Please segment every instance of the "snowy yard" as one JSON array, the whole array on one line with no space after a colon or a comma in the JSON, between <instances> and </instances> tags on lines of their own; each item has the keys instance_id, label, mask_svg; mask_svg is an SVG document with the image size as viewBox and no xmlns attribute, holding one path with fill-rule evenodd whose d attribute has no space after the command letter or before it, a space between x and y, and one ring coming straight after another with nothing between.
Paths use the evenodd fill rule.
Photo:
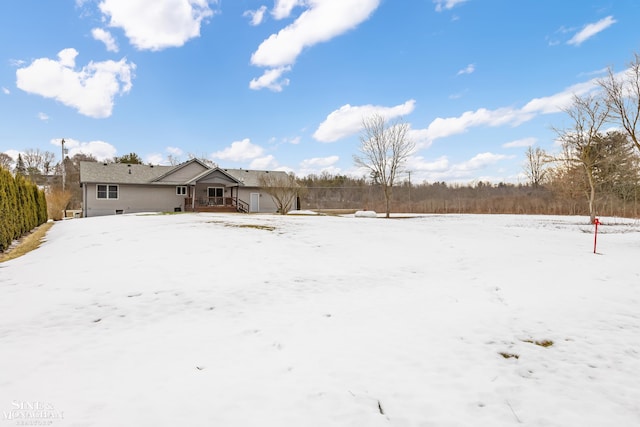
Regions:
<instances>
[{"instance_id":1,"label":"snowy yard","mask_svg":"<svg viewBox=\"0 0 640 427\"><path fill-rule=\"evenodd\" d=\"M416 427L479 426L640 426L640 224L604 218L594 255L592 230L584 217L451 215L396 219L314 216L184 214L115 216L57 222L40 250L0 265L0 427L21 425L84 426L315 426Z\"/></svg>"}]
</instances>

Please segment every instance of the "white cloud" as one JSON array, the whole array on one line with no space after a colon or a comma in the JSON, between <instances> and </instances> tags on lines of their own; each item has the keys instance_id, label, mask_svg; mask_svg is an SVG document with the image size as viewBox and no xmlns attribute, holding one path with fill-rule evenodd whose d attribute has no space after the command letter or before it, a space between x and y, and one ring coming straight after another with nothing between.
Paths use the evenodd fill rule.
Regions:
<instances>
[{"instance_id":1,"label":"white cloud","mask_svg":"<svg viewBox=\"0 0 640 427\"><path fill-rule=\"evenodd\" d=\"M527 138L520 139L509 142L508 142L502 145L503 148L517 148L533 146L537 141L537 138L533 137L529 137Z\"/></svg>"},{"instance_id":2,"label":"white cloud","mask_svg":"<svg viewBox=\"0 0 640 427\"><path fill-rule=\"evenodd\" d=\"M500 126L508 124L516 126L535 117L532 113L526 114L517 109L507 108L502 108L494 110L489 110L482 108L475 111L468 111L457 117L439 118L434 119L429 125L424 136L432 141L436 139L466 132L470 127L485 126Z\"/></svg>"},{"instance_id":3,"label":"white cloud","mask_svg":"<svg viewBox=\"0 0 640 427\"><path fill-rule=\"evenodd\" d=\"M451 163L449 159L445 156L440 157L432 161L428 161L421 157L413 157L408 160L407 164L407 168L412 171L412 181L418 182L422 181L435 182L441 181L452 182L467 182L476 179L480 172L501 161L513 158L515 156L510 156L485 152L476 155L470 159L459 163Z\"/></svg>"},{"instance_id":4,"label":"white cloud","mask_svg":"<svg viewBox=\"0 0 640 427\"><path fill-rule=\"evenodd\" d=\"M176 156L180 156L184 154L183 150L179 148L170 146L166 148L166 152L167 152L172 155Z\"/></svg>"},{"instance_id":5,"label":"white cloud","mask_svg":"<svg viewBox=\"0 0 640 427\"><path fill-rule=\"evenodd\" d=\"M78 51L72 48L64 49L58 53L59 62L63 67L74 68L75 66L75 59L78 54Z\"/></svg>"},{"instance_id":6,"label":"white cloud","mask_svg":"<svg viewBox=\"0 0 640 427\"><path fill-rule=\"evenodd\" d=\"M279 166L275 160L274 156L268 155L263 157L257 158L250 163L249 168L255 170L274 170Z\"/></svg>"},{"instance_id":7,"label":"white cloud","mask_svg":"<svg viewBox=\"0 0 640 427\"><path fill-rule=\"evenodd\" d=\"M612 25L617 22L612 16L608 16L595 23L588 24L580 31L573 36L567 43L567 44L579 46L581 44L585 41L611 26Z\"/></svg>"},{"instance_id":8,"label":"white cloud","mask_svg":"<svg viewBox=\"0 0 640 427\"><path fill-rule=\"evenodd\" d=\"M301 167L304 169L312 168L325 167L333 165L339 160L339 156L334 155L332 156L307 159L306 159L301 162Z\"/></svg>"},{"instance_id":9,"label":"white cloud","mask_svg":"<svg viewBox=\"0 0 640 427\"><path fill-rule=\"evenodd\" d=\"M9 89L5 87L2 87L2 91L5 95L9 95L11 93Z\"/></svg>"},{"instance_id":10,"label":"white cloud","mask_svg":"<svg viewBox=\"0 0 640 427\"><path fill-rule=\"evenodd\" d=\"M119 49L115 40L110 32L100 28L94 28L91 32L94 39L103 42L107 50L111 52L118 52Z\"/></svg>"},{"instance_id":11,"label":"white cloud","mask_svg":"<svg viewBox=\"0 0 640 427\"><path fill-rule=\"evenodd\" d=\"M303 49L332 39L354 28L367 19L379 5L380 0L330 0L284 1L276 2L275 17L288 16L294 6L299 5L308 7L293 23L263 41L251 57L251 64L272 69L277 69L294 64Z\"/></svg>"},{"instance_id":12,"label":"white cloud","mask_svg":"<svg viewBox=\"0 0 640 427\"><path fill-rule=\"evenodd\" d=\"M184 154L183 150L179 148L175 147L166 147L165 152L169 154L166 156L161 153L151 153L145 157L145 162L156 165L170 165L171 163L169 156L173 156L172 161L179 161L178 157Z\"/></svg>"},{"instance_id":13,"label":"white cloud","mask_svg":"<svg viewBox=\"0 0 640 427\"><path fill-rule=\"evenodd\" d=\"M333 142L345 137L358 133L362 128L362 120L375 114L380 115L388 120L409 114L415 109L415 100L408 100L406 103L392 107L388 107L372 105L352 106L347 104L332 112L328 115L324 122L321 123L313 135L316 140L323 142Z\"/></svg>"},{"instance_id":14,"label":"white cloud","mask_svg":"<svg viewBox=\"0 0 640 427\"><path fill-rule=\"evenodd\" d=\"M597 79L593 79L586 82L576 84L571 86L563 91L547 97L536 98L527 103L522 109L523 112L528 113L541 113L546 114L562 112L566 108L570 106L573 101L575 95L582 96L598 89Z\"/></svg>"},{"instance_id":15,"label":"white cloud","mask_svg":"<svg viewBox=\"0 0 640 427\"><path fill-rule=\"evenodd\" d=\"M23 152L16 150L10 149L5 151L5 154L9 155L13 160L14 162L17 161L18 155L22 153Z\"/></svg>"},{"instance_id":16,"label":"white cloud","mask_svg":"<svg viewBox=\"0 0 640 427\"><path fill-rule=\"evenodd\" d=\"M47 121L49 120L49 116L45 113L41 112L39 112L37 116L38 116L39 119L43 121Z\"/></svg>"},{"instance_id":17,"label":"white cloud","mask_svg":"<svg viewBox=\"0 0 640 427\"><path fill-rule=\"evenodd\" d=\"M477 171L505 159L514 157L500 154L496 154L488 152L478 154L469 160L459 164L454 165L453 170L460 172L472 172Z\"/></svg>"},{"instance_id":18,"label":"white cloud","mask_svg":"<svg viewBox=\"0 0 640 427\"><path fill-rule=\"evenodd\" d=\"M313 158L303 160L300 164L300 168L298 172L299 176L307 176L313 174L317 175L326 172L334 175L340 173L340 168L334 165L339 161L339 156L333 154L333 156Z\"/></svg>"},{"instance_id":19,"label":"white cloud","mask_svg":"<svg viewBox=\"0 0 640 427\"><path fill-rule=\"evenodd\" d=\"M250 142L250 139L246 138L242 140L233 142L230 147L225 148L225 149L211 154L212 159L217 159L233 161L246 161L255 159L261 156L264 152L263 148Z\"/></svg>"},{"instance_id":20,"label":"white cloud","mask_svg":"<svg viewBox=\"0 0 640 427\"><path fill-rule=\"evenodd\" d=\"M23 60L10 59L9 62L11 66L16 67L20 67L27 63Z\"/></svg>"},{"instance_id":21,"label":"white cloud","mask_svg":"<svg viewBox=\"0 0 640 427\"><path fill-rule=\"evenodd\" d=\"M448 158L446 156L442 156L437 159L433 161L429 161L425 160L422 156L413 156L408 159L407 164L407 169L412 171L427 172L434 172L443 171L447 170L450 166Z\"/></svg>"},{"instance_id":22,"label":"white cloud","mask_svg":"<svg viewBox=\"0 0 640 427\"><path fill-rule=\"evenodd\" d=\"M26 92L57 100L67 106L77 109L79 113L90 117L99 118L109 117L112 113L115 96L124 94L129 92L132 86L133 73L135 69L135 64L129 63L124 59L117 61L91 62L80 70L75 71L75 57L79 54L75 49L69 48L59 52L57 61L47 58L36 59L27 67L16 70L17 87Z\"/></svg>"},{"instance_id":23,"label":"white cloud","mask_svg":"<svg viewBox=\"0 0 640 427\"><path fill-rule=\"evenodd\" d=\"M267 8L265 7L267 6L261 6L260 8L254 11L252 10L248 10L243 13L243 16L251 18L250 19L250 25L255 26L259 25L263 22L265 13Z\"/></svg>"},{"instance_id":24,"label":"white cloud","mask_svg":"<svg viewBox=\"0 0 640 427\"><path fill-rule=\"evenodd\" d=\"M608 68L605 67L600 69L586 72L582 72L578 74L578 77L588 76L601 75L605 74L608 72Z\"/></svg>"},{"instance_id":25,"label":"white cloud","mask_svg":"<svg viewBox=\"0 0 640 427\"><path fill-rule=\"evenodd\" d=\"M131 44L138 49L156 51L171 47L180 47L193 38L199 37L202 21L213 15L213 11L209 8L210 0L102 0L99 4L100 10L104 15L110 27L123 29Z\"/></svg>"},{"instance_id":26,"label":"white cloud","mask_svg":"<svg viewBox=\"0 0 640 427\"><path fill-rule=\"evenodd\" d=\"M475 64L469 64L468 66L463 69L459 70L457 73L457 75L470 74L474 72L475 70Z\"/></svg>"},{"instance_id":27,"label":"white cloud","mask_svg":"<svg viewBox=\"0 0 640 427\"><path fill-rule=\"evenodd\" d=\"M451 9L457 5L465 2L468 0L433 0L436 5L435 10L439 12Z\"/></svg>"},{"instance_id":28,"label":"white cloud","mask_svg":"<svg viewBox=\"0 0 640 427\"><path fill-rule=\"evenodd\" d=\"M434 119L426 129L411 130L411 135L421 149L429 145L436 139L450 136L467 132L470 128L482 126L489 126L493 127L506 125L517 126L532 119L540 114L549 114L562 112L566 107L570 106L575 95L583 95L598 89L597 78L589 81L571 86L563 91L550 96L532 99L522 108L507 107L491 110L483 108L473 111L467 111L456 117L440 118Z\"/></svg>"},{"instance_id":29,"label":"white cloud","mask_svg":"<svg viewBox=\"0 0 640 427\"><path fill-rule=\"evenodd\" d=\"M95 141L83 142L70 138L65 138L65 148L69 150L68 155L70 157L80 153L93 155L98 161L110 160L117 155L117 149L112 145L103 141ZM49 142L54 145L60 147L61 145L61 139L53 139Z\"/></svg>"},{"instance_id":30,"label":"white cloud","mask_svg":"<svg viewBox=\"0 0 640 427\"><path fill-rule=\"evenodd\" d=\"M164 165L166 162L163 155L160 153L153 153L146 156L145 161L150 164L157 165Z\"/></svg>"},{"instance_id":31,"label":"white cloud","mask_svg":"<svg viewBox=\"0 0 640 427\"><path fill-rule=\"evenodd\" d=\"M290 16L293 9L297 6L304 6L304 0L276 0L273 9L271 13L274 18L278 20L286 18Z\"/></svg>"},{"instance_id":32,"label":"white cloud","mask_svg":"<svg viewBox=\"0 0 640 427\"><path fill-rule=\"evenodd\" d=\"M408 132L408 137L414 142L416 146L416 150L424 149L430 147L433 141L433 137L432 139L427 128L423 129L414 129L410 128Z\"/></svg>"},{"instance_id":33,"label":"white cloud","mask_svg":"<svg viewBox=\"0 0 640 427\"><path fill-rule=\"evenodd\" d=\"M249 85L250 89L257 90L267 88L275 92L279 92L282 91L283 87L289 85L289 79L281 78L283 73L290 71L291 67L287 66L288 67L280 67L266 70L260 78L256 79L252 79Z\"/></svg>"}]
</instances>

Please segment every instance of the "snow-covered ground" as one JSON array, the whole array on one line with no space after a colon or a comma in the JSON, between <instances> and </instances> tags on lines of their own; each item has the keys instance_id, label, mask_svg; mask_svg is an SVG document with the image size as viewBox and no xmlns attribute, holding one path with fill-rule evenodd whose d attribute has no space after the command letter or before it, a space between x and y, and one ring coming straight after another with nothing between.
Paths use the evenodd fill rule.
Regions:
<instances>
[{"instance_id":1,"label":"snow-covered ground","mask_svg":"<svg viewBox=\"0 0 640 427\"><path fill-rule=\"evenodd\" d=\"M317 216L183 214L115 216L57 222L40 250L0 265L0 427L22 425L83 426L397 426L640 426L640 224L604 218L598 239L598 254L593 253L593 230L584 217L435 215L396 219Z\"/></svg>"}]
</instances>

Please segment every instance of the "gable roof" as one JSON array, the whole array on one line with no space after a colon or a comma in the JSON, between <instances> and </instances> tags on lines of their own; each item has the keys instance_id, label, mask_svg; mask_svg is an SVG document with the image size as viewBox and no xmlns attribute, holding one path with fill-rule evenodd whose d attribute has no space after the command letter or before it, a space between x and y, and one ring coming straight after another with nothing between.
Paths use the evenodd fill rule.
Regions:
<instances>
[{"instance_id":1,"label":"gable roof","mask_svg":"<svg viewBox=\"0 0 640 427\"><path fill-rule=\"evenodd\" d=\"M251 187L260 187L260 177L266 174L280 174L285 175L288 173L281 171L260 171L256 170L236 169L221 169L235 178L239 181L241 185Z\"/></svg>"},{"instance_id":2,"label":"gable roof","mask_svg":"<svg viewBox=\"0 0 640 427\"><path fill-rule=\"evenodd\" d=\"M134 184L147 184L171 170L175 166L159 166L135 164L111 163L87 162L80 162L80 183L111 183Z\"/></svg>"},{"instance_id":3,"label":"gable roof","mask_svg":"<svg viewBox=\"0 0 640 427\"><path fill-rule=\"evenodd\" d=\"M227 178L232 182L241 185L242 183L235 177L230 174L227 170L216 167L217 168L210 169L205 171L188 181L188 184L195 184L201 180L203 180L210 176L215 174L222 175Z\"/></svg>"},{"instance_id":4,"label":"gable roof","mask_svg":"<svg viewBox=\"0 0 640 427\"><path fill-rule=\"evenodd\" d=\"M286 172L278 171L262 171L242 169L226 169L217 167L213 168L198 159L193 159L176 166L161 166L134 164L87 162L80 162L80 183L87 183L167 185L192 185L203 179L215 173L222 174L240 186L255 187L260 187L260 177L266 174L286 174ZM188 172L190 166L193 170ZM202 167L192 167L198 165ZM195 174L190 177L190 173Z\"/></svg>"},{"instance_id":5,"label":"gable roof","mask_svg":"<svg viewBox=\"0 0 640 427\"><path fill-rule=\"evenodd\" d=\"M194 173L198 174L203 173L212 169L210 166L196 158L187 161L173 167L162 175L154 179L154 181L165 181L168 183L183 183L193 177ZM176 175L172 180L171 175Z\"/></svg>"}]
</instances>

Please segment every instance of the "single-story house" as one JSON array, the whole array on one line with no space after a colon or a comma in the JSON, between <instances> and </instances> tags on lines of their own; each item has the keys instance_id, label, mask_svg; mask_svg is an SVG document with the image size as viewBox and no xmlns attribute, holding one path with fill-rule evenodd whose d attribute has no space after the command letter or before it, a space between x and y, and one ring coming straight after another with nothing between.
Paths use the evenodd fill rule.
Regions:
<instances>
[{"instance_id":1,"label":"single-story house","mask_svg":"<svg viewBox=\"0 0 640 427\"><path fill-rule=\"evenodd\" d=\"M265 174L286 174L279 171L261 171L212 167L196 158L175 166L166 166L116 163L80 162L80 183L82 190L82 209L84 217L129 213L159 211L168 212L188 211L199 212L254 212L273 213L277 211L277 207L272 198L260 186L260 177Z\"/></svg>"}]
</instances>

